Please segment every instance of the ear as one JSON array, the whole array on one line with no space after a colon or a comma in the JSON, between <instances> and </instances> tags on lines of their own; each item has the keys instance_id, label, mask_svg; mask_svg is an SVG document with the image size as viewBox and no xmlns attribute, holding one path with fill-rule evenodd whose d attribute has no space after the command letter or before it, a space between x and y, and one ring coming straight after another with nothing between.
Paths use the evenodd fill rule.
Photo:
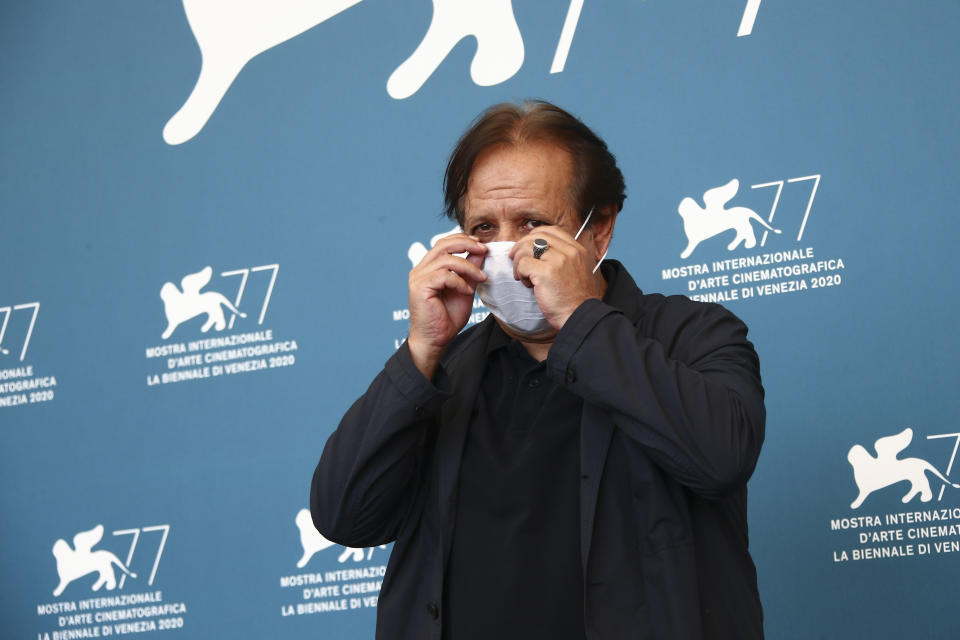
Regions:
<instances>
[{"instance_id":1,"label":"ear","mask_svg":"<svg viewBox=\"0 0 960 640\"><path fill-rule=\"evenodd\" d=\"M600 260L607 250L611 241L618 211L618 207L614 204L601 206L596 208L590 225L592 233L591 240L595 254L595 259Z\"/></svg>"}]
</instances>

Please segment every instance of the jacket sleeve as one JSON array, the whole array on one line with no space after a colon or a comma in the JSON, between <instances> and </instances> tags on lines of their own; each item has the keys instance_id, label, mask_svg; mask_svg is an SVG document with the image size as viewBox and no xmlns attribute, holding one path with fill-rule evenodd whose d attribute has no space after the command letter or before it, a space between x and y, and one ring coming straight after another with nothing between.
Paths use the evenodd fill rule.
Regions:
<instances>
[{"instance_id":1,"label":"jacket sleeve","mask_svg":"<svg viewBox=\"0 0 960 640\"><path fill-rule=\"evenodd\" d=\"M435 430L437 412L448 395L438 389L417 370L405 343L389 360L364 394L352 405L328 440L313 476L310 498L311 514L316 528L328 539L339 544L355 547L375 546L394 540L424 483L419 481L425 468Z\"/></svg>"},{"instance_id":2,"label":"jacket sleeve","mask_svg":"<svg viewBox=\"0 0 960 640\"><path fill-rule=\"evenodd\" d=\"M745 485L755 467L764 436L765 412L758 359L742 322L720 306L693 302L681 297L671 297L634 322L616 308L598 300L588 300L572 314L552 345L548 359L548 374L588 402L607 410L617 427L640 446L670 476L704 497L719 497Z\"/></svg>"}]
</instances>

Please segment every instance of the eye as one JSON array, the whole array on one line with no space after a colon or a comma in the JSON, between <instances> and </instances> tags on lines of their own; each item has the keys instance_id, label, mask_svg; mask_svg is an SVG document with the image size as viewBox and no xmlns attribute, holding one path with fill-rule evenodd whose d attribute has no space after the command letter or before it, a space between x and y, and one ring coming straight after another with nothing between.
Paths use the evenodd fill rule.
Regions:
<instances>
[{"instance_id":1,"label":"eye","mask_svg":"<svg viewBox=\"0 0 960 640\"><path fill-rule=\"evenodd\" d=\"M485 235L489 235L493 231L493 227L490 223L484 222L475 225L471 227L470 231L471 235L481 237Z\"/></svg>"},{"instance_id":2,"label":"eye","mask_svg":"<svg viewBox=\"0 0 960 640\"><path fill-rule=\"evenodd\" d=\"M550 224L543 221L534 219L528 219L524 221L523 228L524 232L528 232L540 226L546 225Z\"/></svg>"}]
</instances>

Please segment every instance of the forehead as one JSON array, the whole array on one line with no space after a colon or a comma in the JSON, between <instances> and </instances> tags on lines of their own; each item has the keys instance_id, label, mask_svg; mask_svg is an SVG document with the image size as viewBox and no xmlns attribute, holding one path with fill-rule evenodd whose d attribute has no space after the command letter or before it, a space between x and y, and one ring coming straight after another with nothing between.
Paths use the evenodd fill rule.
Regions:
<instances>
[{"instance_id":1,"label":"forehead","mask_svg":"<svg viewBox=\"0 0 960 640\"><path fill-rule=\"evenodd\" d=\"M535 142L512 146L501 145L487 148L478 155L470 173L464 205L466 214L485 212L490 209L505 209L542 208L554 210L569 206L573 165L572 159L566 150L554 144L543 142Z\"/></svg>"}]
</instances>

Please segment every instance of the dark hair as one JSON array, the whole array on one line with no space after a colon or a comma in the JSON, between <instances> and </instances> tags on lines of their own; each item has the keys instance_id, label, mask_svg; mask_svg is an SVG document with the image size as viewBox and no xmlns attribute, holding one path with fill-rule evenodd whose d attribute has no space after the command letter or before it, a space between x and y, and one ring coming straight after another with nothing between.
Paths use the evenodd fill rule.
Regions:
<instances>
[{"instance_id":1,"label":"dark hair","mask_svg":"<svg viewBox=\"0 0 960 640\"><path fill-rule=\"evenodd\" d=\"M615 204L619 213L626 195L623 176L605 142L578 119L561 108L541 100L526 100L521 104L503 103L492 106L481 114L459 140L452 153L445 172L444 183L445 214L450 218L462 223L464 214L463 203L471 170L476 159L483 150L496 145L518 146L531 142L550 142L564 149L570 154L573 164L571 201L582 221L590 207Z\"/></svg>"}]
</instances>

